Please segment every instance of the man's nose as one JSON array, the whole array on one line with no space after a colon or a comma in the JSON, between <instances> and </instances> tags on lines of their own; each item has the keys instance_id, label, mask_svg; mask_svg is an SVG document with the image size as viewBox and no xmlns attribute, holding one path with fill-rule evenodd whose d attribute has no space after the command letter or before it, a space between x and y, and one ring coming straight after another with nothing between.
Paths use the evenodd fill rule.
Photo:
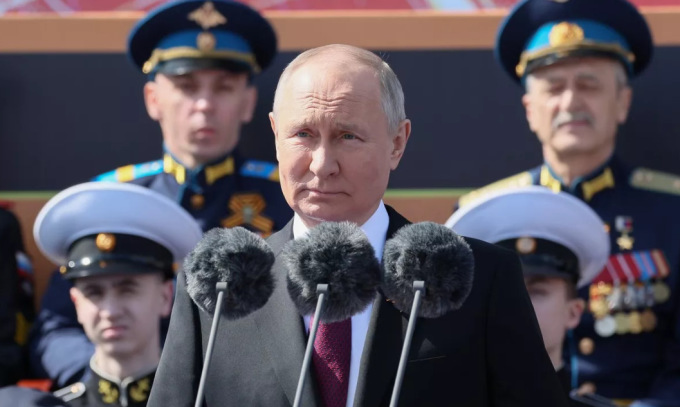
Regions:
<instances>
[{"instance_id":1,"label":"man's nose","mask_svg":"<svg viewBox=\"0 0 680 407\"><path fill-rule=\"evenodd\" d=\"M123 311L123 305L120 300L111 295L107 295L100 303L100 312L103 317L110 319L114 319L121 315Z\"/></svg>"},{"instance_id":2,"label":"man's nose","mask_svg":"<svg viewBox=\"0 0 680 407\"><path fill-rule=\"evenodd\" d=\"M581 98L578 91L573 88L568 88L564 90L561 96L561 102L560 104L563 111L567 111L572 112L579 110L581 107Z\"/></svg>"},{"instance_id":3,"label":"man's nose","mask_svg":"<svg viewBox=\"0 0 680 407\"><path fill-rule=\"evenodd\" d=\"M195 103L195 110L203 112L212 111L214 107L214 94L210 89L206 89L200 91L196 98Z\"/></svg>"},{"instance_id":4,"label":"man's nose","mask_svg":"<svg viewBox=\"0 0 680 407\"><path fill-rule=\"evenodd\" d=\"M337 159L337 154L334 147L328 143L324 143L315 148L312 154L312 159L310 165L310 171L314 173L319 178L326 178L335 175L339 170L339 165Z\"/></svg>"}]
</instances>

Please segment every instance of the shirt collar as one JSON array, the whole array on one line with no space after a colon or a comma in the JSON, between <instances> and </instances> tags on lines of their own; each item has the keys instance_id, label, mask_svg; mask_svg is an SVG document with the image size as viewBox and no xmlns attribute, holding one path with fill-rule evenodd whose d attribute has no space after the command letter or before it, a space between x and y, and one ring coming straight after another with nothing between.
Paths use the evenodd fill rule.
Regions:
<instances>
[{"instance_id":1,"label":"shirt collar","mask_svg":"<svg viewBox=\"0 0 680 407\"><path fill-rule=\"evenodd\" d=\"M389 217L383 201L381 199L379 206L370 218L362 225L360 227L368 239L375 252L376 257L380 261L382 258L382 252L384 247L387 231L389 224ZM293 226L293 235L295 239L303 237L308 233L309 229L304 223L297 213L294 215Z\"/></svg>"}]
</instances>

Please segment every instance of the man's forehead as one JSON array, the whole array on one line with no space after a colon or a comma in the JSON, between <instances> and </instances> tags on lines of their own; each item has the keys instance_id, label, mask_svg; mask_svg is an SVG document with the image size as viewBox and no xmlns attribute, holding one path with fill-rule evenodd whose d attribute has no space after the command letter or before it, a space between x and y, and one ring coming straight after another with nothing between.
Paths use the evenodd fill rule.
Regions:
<instances>
[{"instance_id":1,"label":"man's forehead","mask_svg":"<svg viewBox=\"0 0 680 407\"><path fill-rule=\"evenodd\" d=\"M234 72L222 69L201 69L197 70L193 70L188 72L175 75L160 73L156 76L162 77L163 76L168 78L171 80L194 79L198 80L203 79L221 80L224 79L238 79L243 78L247 80L248 74L243 72Z\"/></svg>"},{"instance_id":2,"label":"man's forehead","mask_svg":"<svg viewBox=\"0 0 680 407\"><path fill-rule=\"evenodd\" d=\"M618 62L605 58L590 57L586 58L568 58L558 61L554 64L537 69L531 74L534 78L550 80L561 78L567 76L584 76L596 78L600 78L615 75L615 70L617 66Z\"/></svg>"},{"instance_id":3,"label":"man's forehead","mask_svg":"<svg viewBox=\"0 0 680 407\"><path fill-rule=\"evenodd\" d=\"M96 275L77 278L74 282L76 286L114 286L124 284L136 284L149 277L152 274L112 274L108 275Z\"/></svg>"},{"instance_id":4,"label":"man's forehead","mask_svg":"<svg viewBox=\"0 0 680 407\"><path fill-rule=\"evenodd\" d=\"M540 285L538 284L547 285L566 284L566 279L559 277L555 276L541 275L529 275L524 277L525 283L527 285Z\"/></svg>"}]
</instances>

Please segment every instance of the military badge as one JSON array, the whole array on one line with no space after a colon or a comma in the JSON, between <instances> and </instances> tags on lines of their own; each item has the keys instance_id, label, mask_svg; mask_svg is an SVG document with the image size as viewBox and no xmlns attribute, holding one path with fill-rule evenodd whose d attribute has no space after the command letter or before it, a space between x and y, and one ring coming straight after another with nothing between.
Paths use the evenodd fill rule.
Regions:
<instances>
[{"instance_id":1,"label":"military badge","mask_svg":"<svg viewBox=\"0 0 680 407\"><path fill-rule=\"evenodd\" d=\"M188 19L195 22L203 28L204 31L227 23L226 17L219 12L211 1L206 1L201 7L195 10L188 15Z\"/></svg>"},{"instance_id":2,"label":"military badge","mask_svg":"<svg viewBox=\"0 0 680 407\"><path fill-rule=\"evenodd\" d=\"M265 237L270 235L273 231L274 223L271 219L265 216L261 212L266 208L266 203L264 199L260 194L254 193L247 193L243 194L234 194L231 198L229 204L229 208L233 213L221 222L223 227L234 227L238 226L249 227L260 234Z\"/></svg>"},{"instance_id":3,"label":"military badge","mask_svg":"<svg viewBox=\"0 0 680 407\"><path fill-rule=\"evenodd\" d=\"M549 42L552 47L556 47L578 43L584 40L584 32L582 28L576 24L567 22L561 22L552 28L549 34Z\"/></svg>"},{"instance_id":4,"label":"military badge","mask_svg":"<svg viewBox=\"0 0 680 407\"><path fill-rule=\"evenodd\" d=\"M103 252L111 252L115 247L116 243L116 239L113 234L105 233L101 233L96 236L95 243L98 249Z\"/></svg>"},{"instance_id":5,"label":"military badge","mask_svg":"<svg viewBox=\"0 0 680 407\"><path fill-rule=\"evenodd\" d=\"M615 227L617 231L622 235L616 239L616 241L620 250L624 251L633 249L634 238L630 235L633 230L633 222L632 217L626 216L617 216L615 220Z\"/></svg>"}]
</instances>

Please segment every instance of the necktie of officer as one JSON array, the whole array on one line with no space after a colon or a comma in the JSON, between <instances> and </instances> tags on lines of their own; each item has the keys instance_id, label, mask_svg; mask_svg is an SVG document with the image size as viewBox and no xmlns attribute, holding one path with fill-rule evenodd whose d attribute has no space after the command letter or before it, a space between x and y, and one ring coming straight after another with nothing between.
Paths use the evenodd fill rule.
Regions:
<instances>
[{"instance_id":1,"label":"necktie of officer","mask_svg":"<svg viewBox=\"0 0 680 407\"><path fill-rule=\"evenodd\" d=\"M324 407L345 407L347 400L351 355L351 318L341 321L327 324L320 322L315 340L312 358L316 379L323 402Z\"/></svg>"}]
</instances>

